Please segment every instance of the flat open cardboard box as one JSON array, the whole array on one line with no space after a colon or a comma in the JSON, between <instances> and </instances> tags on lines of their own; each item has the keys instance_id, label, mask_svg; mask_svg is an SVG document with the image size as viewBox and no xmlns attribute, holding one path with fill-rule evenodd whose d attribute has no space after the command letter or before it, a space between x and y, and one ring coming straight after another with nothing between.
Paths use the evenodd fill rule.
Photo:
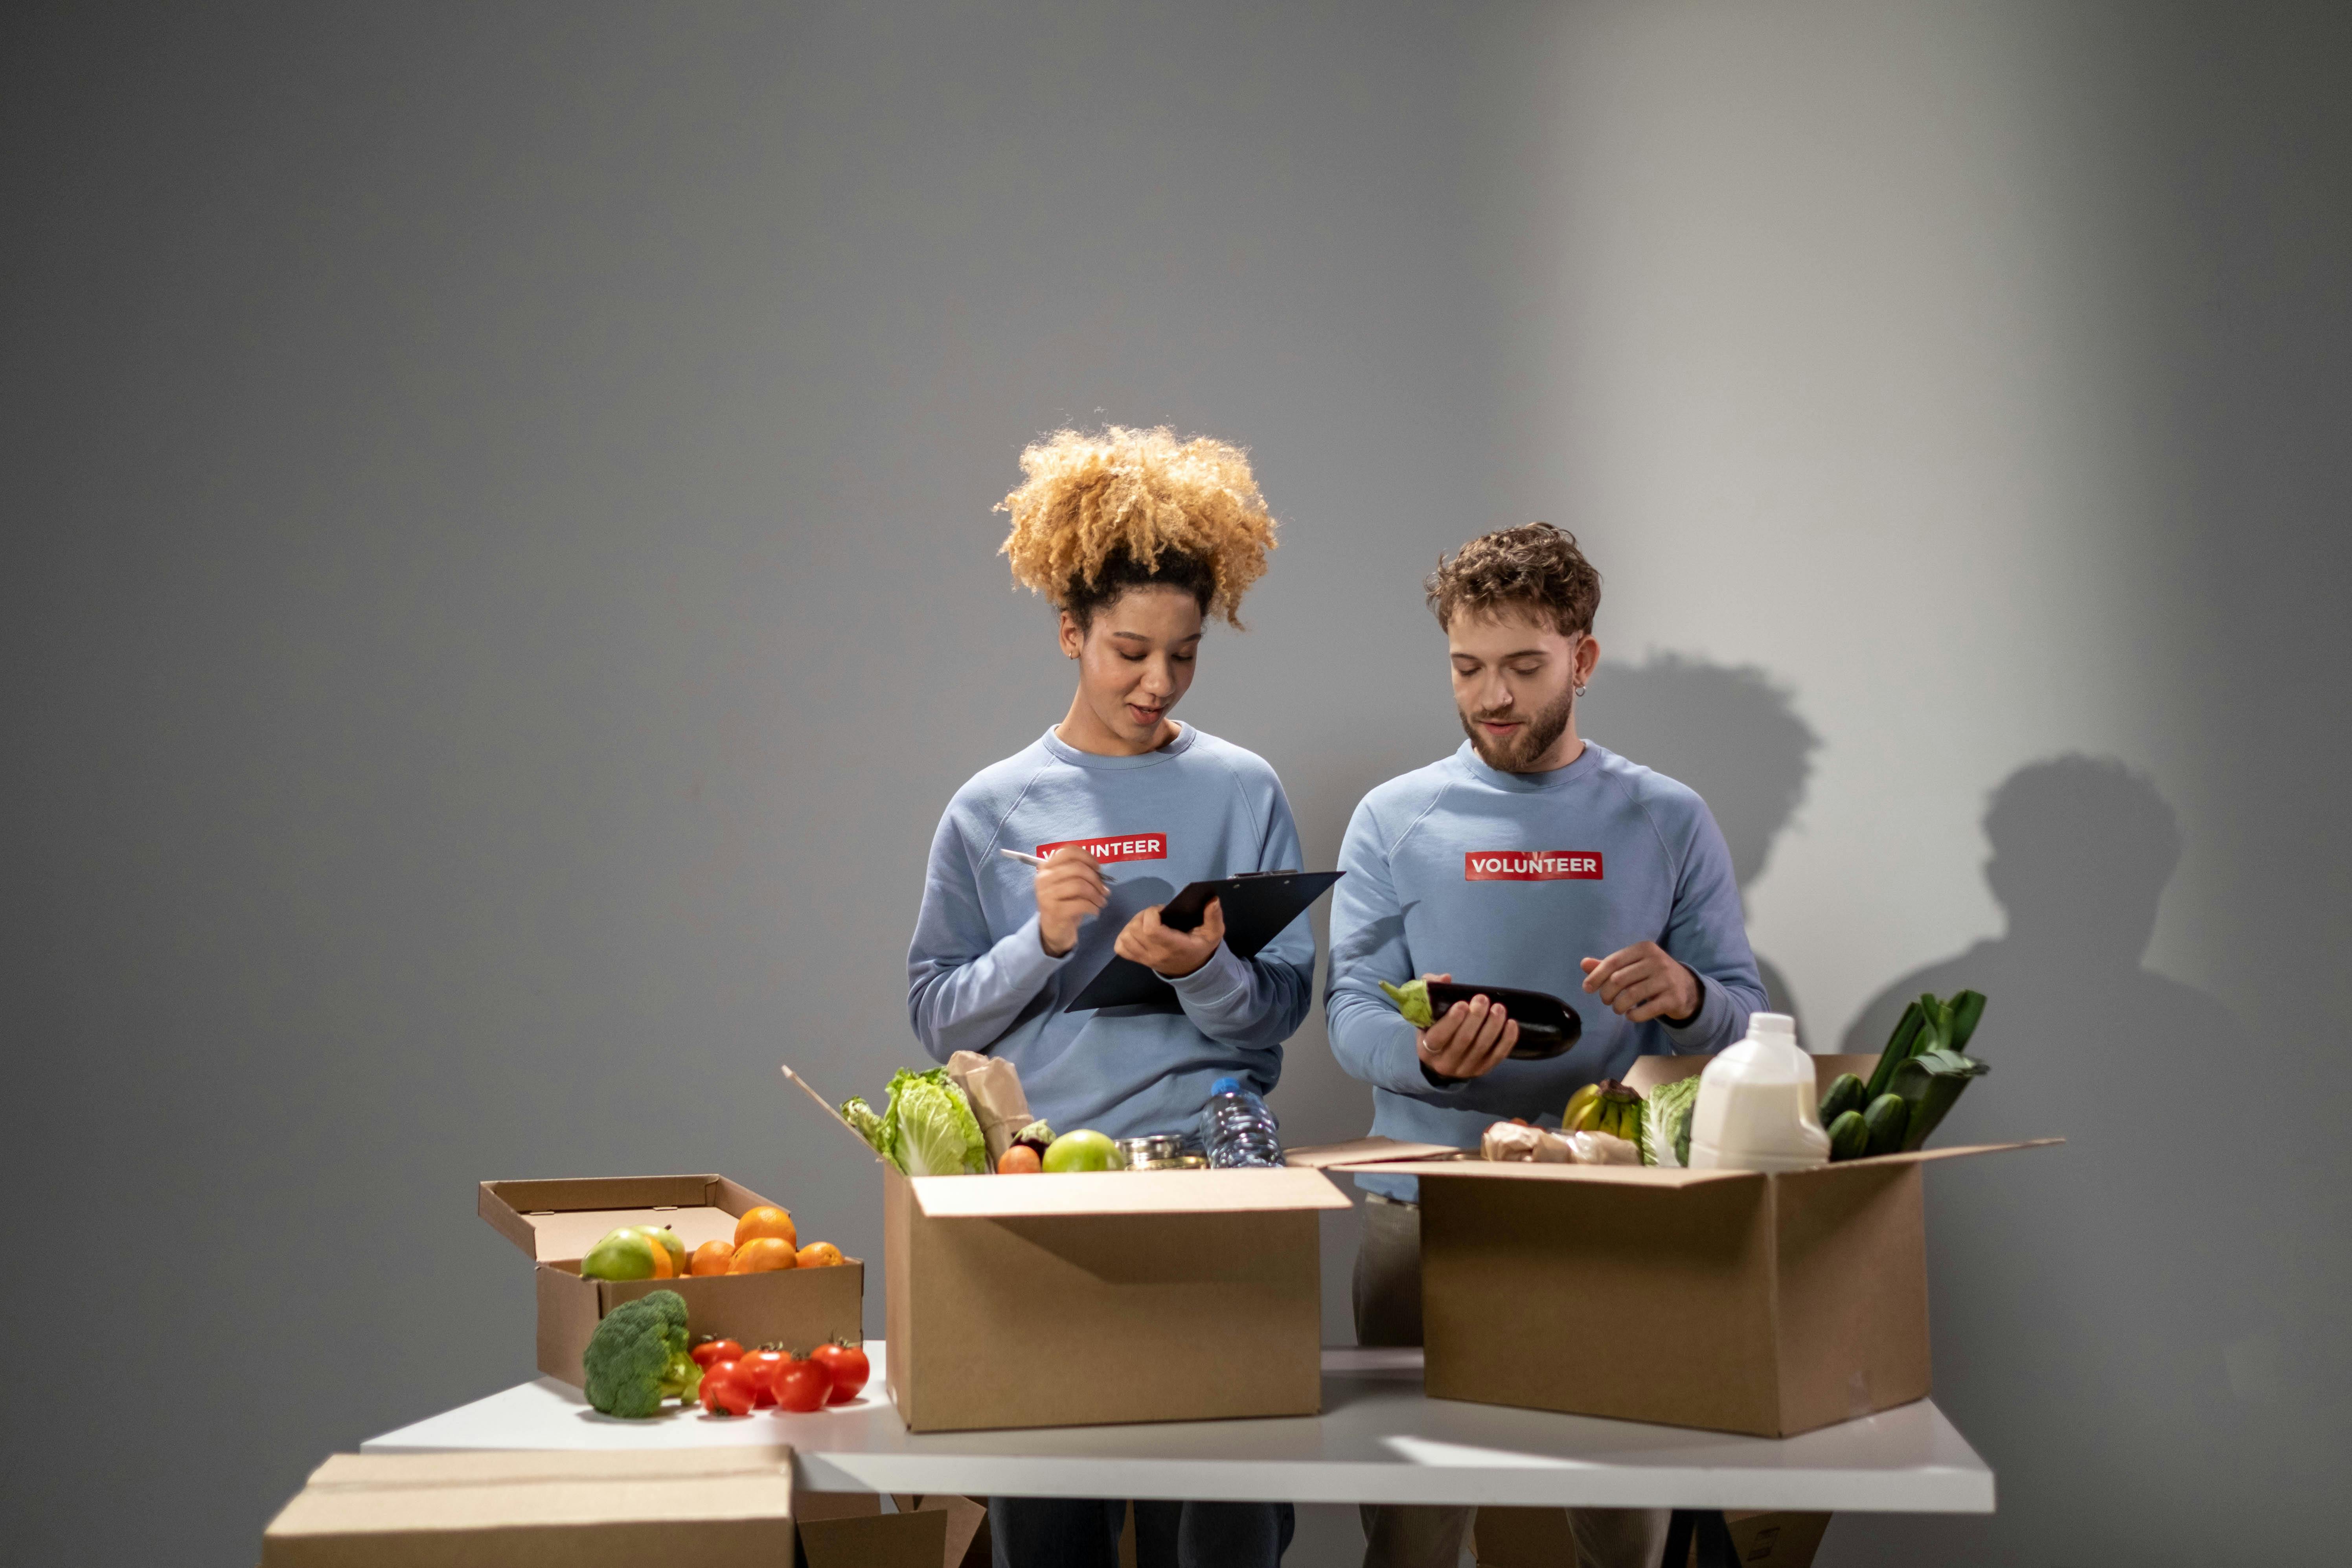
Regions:
<instances>
[{"instance_id":1,"label":"flat open cardboard box","mask_svg":"<svg viewBox=\"0 0 2352 1568\"><path fill-rule=\"evenodd\" d=\"M646 1564L687 1558L701 1568L772 1568L793 1562L794 1526L789 1451L781 1447L605 1452L485 1452L425 1455L334 1455L266 1528L261 1568L643 1568Z\"/></svg>"},{"instance_id":2,"label":"flat open cardboard box","mask_svg":"<svg viewBox=\"0 0 2352 1568\"><path fill-rule=\"evenodd\" d=\"M775 1342L803 1351L838 1338L856 1343L863 1339L863 1262L852 1258L840 1266L753 1274L628 1281L593 1281L579 1275L579 1259L603 1235L618 1226L650 1223L674 1229L689 1251L706 1240L732 1238L740 1214L771 1201L721 1174L704 1174L483 1182L477 1205L482 1218L534 1259L538 1310L536 1366L543 1373L578 1385L582 1353L604 1315L621 1303L664 1289L686 1300L691 1332L735 1338L749 1345Z\"/></svg>"},{"instance_id":3,"label":"flat open cardboard box","mask_svg":"<svg viewBox=\"0 0 2352 1568\"><path fill-rule=\"evenodd\" d=\"M916 1432L1317 1414L1321 1391L1318 1215L1349 1204L1326 1176L1311 1168L908 1177L879 1159L885 1187L887 1383L903 1420ZM845 1122L842 1133L873 1152Z\"/></svg>"},{"instance_id":4,"label":"flat open cardboard box","mask_svg":"<svg viewBox=\"0 0 2352 1568\"><path fill-rule=\"evenodd\" d=\"M2054 1144L2057 1141L1925 1150L1780 1173L1486 1162L1451 1151L1445 1158L1398 1158L1401 1147L1365 1148L1330 1165L1420 1177L1426 1390L1433 1396L1769 1436L1789 1436L1910 1402L1931 1391L1921 1170L1937 1162ZM1642 1058L1626 1081L1642 1089L1704 1069L1708 1058ZM1875 1057L1816 1057L1819 1080L1874 1066Z\"/></svg>"},{"instance_id":5,"label":"flat open cardboard box","mask_svg":"<svg viewBox=\"0 0 2352 1568\"><path fill-rule=\"evenodd\" d=\"M984 1510L968 1498L896 1498L897 1513L884 1514L877 1495L796 1492L789 1447L765 1447L651 1450L332 1456L266 1528L262 1568L645 1568L650 1563L686 1560L704 1568L792 1568L796 1542L802 1568L959 1568L984 1525Z\"/></svg>"}]
</instances>

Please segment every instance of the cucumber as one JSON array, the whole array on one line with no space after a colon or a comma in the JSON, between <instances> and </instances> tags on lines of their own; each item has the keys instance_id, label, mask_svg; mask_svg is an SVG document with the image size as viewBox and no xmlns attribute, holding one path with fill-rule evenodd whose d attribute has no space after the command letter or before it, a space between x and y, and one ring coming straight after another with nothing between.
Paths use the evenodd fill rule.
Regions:
<instances>
[{"instance_id":1,"label":"cucumber","mask_svg":"<svg viewBox=\"0 0 2352 1568\"><path fill-rule=\"evenodd\" d=\"M1846 1072L1834 1079L1820 1102L1819 1113L1825 1127L1848 1111L1859 1112L1866 1103L1866 1090L1863 1080L1855 1075Z\"/></svg>"},{"instance_id":2,"label":"cucumber","mask_svg":"<svg viewBox=\"0 0 2352 1568\"><path fill-rule=\"evenodd\" d=\"M1863 1115L1866 1135L1865 1155L1875 1156L1899 1152L1902 1148L1909 1120L1909 1105L1901 1096L1887 1092L1874 1100Z\"/></svg>"},{"instance_id":3,"label":"cucumber","mask_svg":"<svg viewBox=\"0 0 2352 1568\"><path fill-rule=\"evenodd\" d=\"M1867 1148L1869 1134L1863 1114L1858 1110L1849 1109L1837 1115L1827 1127L1831 1142L1830 1160L1835 1162L1863 1157Z\"/></svg>"},{"instance_id":4,"label":"cucumber","mask_svg":"<svg viewBox=\"0 0 2352 1568\"><path fill-rule=\"evenodd\" d=\"M1981 992L1964 989L1955 994L1950 1003L1952 1019L1944 1047L1955 1053L1963 1053L1981 1018L1988 1000Z\"/></svg>"},{"instance_id":5,"label":"cucumber","mask_svg":"<svg viewBox=\"0 0 2352 1568\"><path fill-rule=\"evenodd\" d=\"M1909 1058L1925 1023L1925 1016L1916 1000L1907 1005L1882 1054L1865 1089L1865 1100L1874 1100L1885 1092L1895 1067Z\"/></svg>"}]
</instances>

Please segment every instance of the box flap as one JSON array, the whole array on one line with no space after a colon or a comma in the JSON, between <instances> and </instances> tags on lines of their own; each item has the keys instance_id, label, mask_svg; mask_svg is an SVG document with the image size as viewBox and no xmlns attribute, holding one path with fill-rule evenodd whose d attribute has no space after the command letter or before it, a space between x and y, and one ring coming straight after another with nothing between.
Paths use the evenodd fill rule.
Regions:
<instances>
[{"instance_id":1,"label":"box flap","mask_svg":"<svg viewBox=\"0 0 2352 1568\"><path fill-rule=\"evenodd\" d=\"M787 1064L780 1064L781 1069L786 1079L803 1090L809 1097L856 1147L878 1163L885 1163L882 1157L832 1104L820 1094Z\"/></svg>"},{"instance_id":2,"label":"box flap","mask_svg":"<svg viewBox=\"0 0 2352 1568\"><path fill-rule=\"evenodd\" d=\"M480 1183L477 1208L482 1218L529 1256L541 1262L575 1262L608 1231L624 1226L652 1224L674 1229L690 1250L707 1240L732 1238L740 1214L770 1201L720 1174L701 1173L682 1175L493 1181Z\"/></svg>"},{"instance_id":3,"label":"box flap","mask_svg":"<svg viewBox=\"0 0 2352 1568\"><path fill-rule=\"evenodd\" d=\"M1761 1180L1759 1173L1721 1170L1702 1171L1626 1165L1549 1164L1522 1162L1492 1162L1475 1158L1453 1161L1411 1161L1380 1165L1381 1174L1409 1174L1420 1177L1465 1177L1474 1179L1564 1181L1594 1184L1676 1188L1727 1181Z\"/></svg>"},{"instance_id":4,"label":"box flap","mask_svg":"<svg viewBox=\"0 0 2352 1568\"><path fill-rule=\"evenodd\" d=\"M790 1522L792 1492L789 1448L777 1446L744 1449L707 1448L689 1451L545 1452L334 1456L312 1474L308 1486L267 1526L264 1562L310 1559L306 1544L334 1540L652 1523L675 1531L679 1546L693 1544L695 1524L752 1520Z\"/></svg>"},{"instance_id":5,"label":"box flap","mask_svg":"<svg viewBox=\"0 0 2352 1568\"><path fill-rule=\"evenodd\" d=\"M1320 1170L1392 1161L1435 1158L1457 1152L1451 1145L1402 1141L1382 1135L1375 1135L1333 1143L1286 1150L1285 1161L1287 1165Z\"/></svg>"},{"instance_id":6,"label":"box flap","mask_svg":"<svg viewBox=\"0 0 2352 1568\"><path fill-rule=\"evenodd\" d=\"M1697 1170L1619 1165L1549 1164L1471 1159L1455 1161L1409 1161L1380 1165L1381 1172L1425 1177L1553 1181L1678 1188L1718 1182L1764 1179L1764 1173L1731 1170ZM2003 1144L1929 1149L1821 1165L1782 1173L1793 1179L1863 1169L1928 1162L2056 1145L2064 1141L2053 1138Z\"/></svg>"},{"instance_id":7,"label":"box flap","mask_svg":"<svg viewBox=\"0 0 2352 1568\"><path fill-rule=\"evenodd\" d=\"M945 1176L907 1179L919 1210L929 1218L995 1218L1257 1212L1349 1208L1351 1201L1318 1171L1301 1168L1077 1173L1006 1176Z\"/></svg>"},{"instance_id":8,"label":"box flap","mask_svg":"<svg viewBox=\"0 0 2352 1568\"><path fill-rule=\"evenodd\" d=\"M1839 1170L1909 1163L1920 1163L1999 1152L2018 1151L2063 1145L2066 1140L2053 1137L1996 1144L1928 1148L1840 1163L1833 1168ZM1814 1173L1808 1171L1790 1173L1799 1175Z\"/></svg>"}]
</instances>

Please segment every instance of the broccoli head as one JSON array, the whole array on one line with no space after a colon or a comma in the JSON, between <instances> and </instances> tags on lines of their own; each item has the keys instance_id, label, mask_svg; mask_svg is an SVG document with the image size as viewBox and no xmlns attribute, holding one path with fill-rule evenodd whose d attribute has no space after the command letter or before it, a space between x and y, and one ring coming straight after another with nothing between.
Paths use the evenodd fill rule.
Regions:
<instances>
[{"instance_id":1,"label":"broccoli head","mask_svg":"<svg viewBox=\"0 0 2352 1568\"><path fill-rule=\"evenodd\" d=\"M584 1393L591 1406L605 1415L642 1419L656 1415L664 1398L694 1396L702 1373L688 1355L687 1303L676 1291L659 1290L616 1307L601 1321L583 1352Z\"/></svg>"}]
</instances>

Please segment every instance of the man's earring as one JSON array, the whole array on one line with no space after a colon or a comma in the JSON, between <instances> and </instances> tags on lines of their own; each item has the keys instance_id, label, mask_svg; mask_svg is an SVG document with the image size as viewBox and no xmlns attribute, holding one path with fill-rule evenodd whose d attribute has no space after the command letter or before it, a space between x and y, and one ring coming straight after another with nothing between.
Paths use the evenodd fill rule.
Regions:
<instances>
[{"instance_id":1,"label":"man's earring","mask_svg":"<svg viewBox=\"0 0 2352 1568\"><path fill-rule=\"evenodd\" d=\"M1587 685L1583 683L1577 683L1573 689L1573 696L1580 700L1585 695L1588 689Z\"/></svg>"}]
</instances>

